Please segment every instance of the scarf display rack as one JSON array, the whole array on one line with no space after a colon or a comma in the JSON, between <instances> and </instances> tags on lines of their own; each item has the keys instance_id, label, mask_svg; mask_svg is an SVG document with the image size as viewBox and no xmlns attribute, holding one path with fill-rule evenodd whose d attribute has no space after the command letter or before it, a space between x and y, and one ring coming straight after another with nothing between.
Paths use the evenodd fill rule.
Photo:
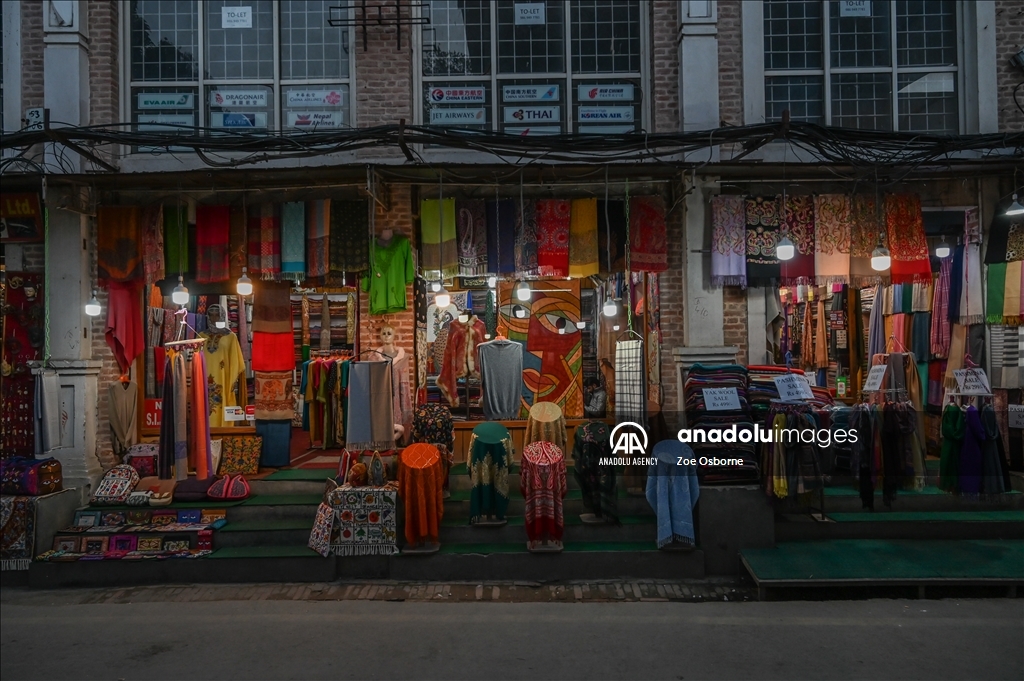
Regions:
<instances>
[{"instance_id":1,"label":"scarf display rack","mask_svg":"<svg viewBox=\"0 0 1024 681\"><path fill-rule=\"evenodd\" d=\"M191 467L195 472L197 479L202 480L214 475L209 422L209 399L204 354L198 351L206 340L202 338L165 342L167 348L163 394L163 417L161 421L158 462L159 478L185 480Z\"/></svg>"},{"instance_id":2,"label":"scarf display rack","mask_svg":"<svg viewBox=\"0 0 1024 681\"><path fill-rule=\"evenodd\" d=\"M761 444L761 467L764 477L764 485L768 495L780 499L802 498L809 493L817 492L818 505L809 509L812 518L819 521L825 521L824 498L824 478L821 462L821 449L816 438L818 431L823 428L822 417L811 403L778 399L771 399L764 425L773 431L773 442ZM798 435L796 443L782 438L782 429L812 430L815 436L810 442L806 442Z\"/></svg>"}]
</instances>

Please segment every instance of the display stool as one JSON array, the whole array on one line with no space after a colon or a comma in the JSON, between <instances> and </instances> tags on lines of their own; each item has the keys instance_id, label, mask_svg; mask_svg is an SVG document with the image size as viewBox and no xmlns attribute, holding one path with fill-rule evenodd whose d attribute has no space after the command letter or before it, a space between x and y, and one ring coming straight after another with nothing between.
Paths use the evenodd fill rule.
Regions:
<instances>
[{"instance_id":1,"label":"display stool","mask_svg":"<svg viewBox=\"0 0 1024 681\"><path fill-rule=\"evenodd\" d=\"M524 449L521 463L520 488L525 500L525 526L528 538L527 548L532 552L557 552L563 550L562 538L564 532L563 499L567 490L564 454L554 443L541 441L529 444Z\"/></svg>"},{"instance_id":2,"label":"display stool","mask_svg":"<svg viewBox=\"0 0 1024 681\"><path fill-rule=\"evenodd\" d=\"M474 428L469 444L467 466L472 485L470 499L470 523L474 525L487 526L498 526L507 524L505 516L509 502L509 484L508 477L514 457L512 438L507 428L499 423L493 422L483 422Z\"/></svg>"},{"instance_id":3,"label":"display stool","mask_svg":"<svg viewBox=\"0 0 1024 681\"><path fill-rule=\"evenodd\" d=\"M439 529L443 513L442 463L438 448L431 444L415 443L401 451L399 466L399 493L404 509L404 533L407 545L402 551L408 553L434 553L440 548Z\"/></svg>"},{"instance_id":4,"label":"display stool","mask_svg":"<svg viewBox=\"0 0 1024 681\"><path fill-rule=\"evenodd\" d=\"M564 415L558 404L551 402L537 402L530 407L523 447L535 442L549 442L558 447L561 452L565 453L567 436Z\"/></svg>"}]
</instances>

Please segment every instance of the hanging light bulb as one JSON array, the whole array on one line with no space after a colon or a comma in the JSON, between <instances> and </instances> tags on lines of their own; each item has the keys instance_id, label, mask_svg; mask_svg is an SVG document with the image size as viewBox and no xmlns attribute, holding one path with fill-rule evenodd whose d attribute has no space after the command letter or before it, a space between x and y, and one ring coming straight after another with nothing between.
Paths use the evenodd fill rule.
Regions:
<instances>
[{"instance_id":1,"label":"hanging light bulb","mask_svg":"<svg viewBox=\"0 0 1024 681\"><path fill-rule=\"evenodd\" d=\"M616 316L618 309L617 305L609 293L603 306L603 314L608 317Z\"/></svg>"},{"instance_id":2,"label":"hanging light bulb","mask_svg":"<svg viewBox=\"0 0 1024 681\"><path fill-rule=\"evenodd\" d=\"M531 289L526 281L521 281L517 289L516 293L518 300L523 301L529 301L531 297Z\"/></svg>"},{"instance_id":3,"label":"hanging light bulb","mask_svg":"<svg viewBox=\"0 0 1024 681\"><path fill-rule=\"evenodd\" d=\"M944 235L940 244L937 246L935 252L935 256L939 258L945 258L949 256L952 251L946 242Z\"/></svg>"},{"instance_id":4,"label":"hanging light bulb","mask_svg":"<svg viewBox=\"0 0 1024 681\"><path fill-rule=\"evenodd\" d=\"M490 276L489 278L488 276L487 284L489 288L494 289L496 288L497 278L494 276Z\"/></svg>"},{"instance_id":5,"label":"hanging light bulb","mask_svg":"<svg viewBox=\"0 0 1024 681\"><path fill-rule=\"evenodd\" d=\"M443 287L442 281L440 279L431 283L431 287L432 291L436 293L440 292Z\"/></svg>"},{"instance_id":6,"label":"hanging light bulb","mask_svg":"<svg viewBox=\"0 0 1024 681\"><path fill-rule=\"evenodd\" d=\"M451 302L451 297L449 292L442 285L436 290L435 303L438 308L445 308L449 306Z\"/></svg>"},{"instance_id":7,"label":"hanging light bulb","mask_svg":"<svg viewBox=\"0 0 1024 681\"><path fill-rule=\"evenodd\" d=\"M101 312L101 305L97 298L96 291L97 290L93 289L91 299L86 304L84 310L86 314L91 317L98 316Z\"/></svg>"},{"instance_id":8,"label":"hanging light bulb","mask_svg":"<svg viewBox=\"0 0 1024 681\"><path fill-rule=\"evenodd\" d=\"M513 315L517 318L526 318L527 314L527 310L523 306L515 305L513 309Z\"/></svg>"},{"instance_id":9,"label":"hanging light bulb","mask_svg":"<svg viewBox=\"0 0 1024 681\"><path fill-rule=\"evenodd\" d=\"M491 334L489 333L485 333L484 335L484 339L487 340L491 339Z\"/></svg>"},{"instance_id":10,"label":"hanging light bulb","mask_svg":"<svg viewBox=\"0 0 1024 681\"><path fill-rule=\"evenodd\" d=\"M465 312L462 312L458 317L458 321L463 324L469 321L469 314Z\"/></svg>"},{"instance_id":11,"label":"hanging light bulb","mask_svg":"<svg viewBox=\"0 0 1024 681\"><path fill-rule=\"evenodd\" d=\"M241 296L247 296L252 294L253 290L253 285L251 280L247 275L247 267L243 267L241 276L239 278L236 283L236 292Z\"/></svg>"},{"instance_id":12,"label":"hanging light bulb","mask_svg":"<svg viewBox=\"0 0 1024 681\"><path fill-rule=\"evenodd\" d=\"M890 251L883 245L881 235L880 235L878 244L871 254L871 266L874 271L884 271L889 269L891 265Z\"/></svg>"},{"instance_id":13,"label":"hanging light bulb","mask_svg":"<svg viewBox=\"0 0 1024 681\"><path fill-rule=\"evenodd\" d=\"M188 290L183 283L183 278L180 274L178 280L178 284L172 291L172 303L179 305L186 305L189 301L189 294Z\"/></svg>"},{"instance_id":14,"label":"hanging light bulb","mask_svg":"<svg viewBox=\"0 0 1024 681\"><path fill-rule=\"evenodd\" d=\"M577 322L576 323L576 327L581 330L586 328L586 323L583 321L579 321Z\"/></svg>"},{"instance_id":15,"label":"hanging light bulb","mask_svg":"<svg viewBox=\"0 0 1024 681\"><path fill-rule=\"evenodd\" d=\"M219 329L222 329L227 328L227 323L223 321L219 321L215 322L215 327Z\"/></svg>"},{"instance_id":16,"label":"hanging light bulb","mask_svg":"<svg viewBox=\"0 0 1024 681\"><path fill-rule=\"evenodd\" d=\"M620 330L620 326L616 324L616 325L613 326L613 331L618 331Z\"/></svg>"},{"instance_id":17,"label":"hanging light bulb","mask_svg":"<svg viewBox=\"0 0 1024 681\"><path fill-rule=\"evenodd\" d=\"M794 242L790 239L788 235L784 235L777 244L776 249L777 258L781 261L787 261L793 259L796 251Z\"/></svg>"},{"instance_id":18,"label":"hanging light bulb","mask_svg":"<svg viewBox=\"0 0 1024 681\"><path fill-rule=\"evenodd\" d=\"M1018 202L1018 196L1015 192L1012 196L1012 202L1006 211L1004 215L1011 216L1024 214L1024 205Z\"/></svg>"}]
</instances>

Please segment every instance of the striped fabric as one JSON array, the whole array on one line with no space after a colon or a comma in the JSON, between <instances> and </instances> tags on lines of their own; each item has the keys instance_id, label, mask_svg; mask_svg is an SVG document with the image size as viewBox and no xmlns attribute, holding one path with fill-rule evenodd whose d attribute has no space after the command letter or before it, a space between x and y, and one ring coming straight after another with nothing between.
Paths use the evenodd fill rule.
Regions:
<instances>
[{"instance_id":1,"label":"striped fabric","mask_svg":"<svg viewBox=\"0 0 1024 681\"><path fill-rule=\"evenodd\" d=\"M996 388L1012 389L1024 387L1024 327L992 326L990 347L991 355L991 387Z\"/></svg>"}]
</instances>

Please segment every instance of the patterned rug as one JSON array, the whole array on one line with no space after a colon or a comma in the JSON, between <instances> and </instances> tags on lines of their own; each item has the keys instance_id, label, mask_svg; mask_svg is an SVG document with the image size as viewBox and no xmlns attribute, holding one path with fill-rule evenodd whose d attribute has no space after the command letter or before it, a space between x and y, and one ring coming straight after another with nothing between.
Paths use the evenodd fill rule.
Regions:
<instances>
[{"instance_id":1,"label":"patterned rug","mask_svg":"<svg viewBox=\"0 0 1024 681\"><path fill-rule=\"evenodd\" d=\"M34 555L34 530L37 501L35 497L19 496L2 496L0 500L0 548L0 570L27 570Z\"/></svg>"}]
</instances>

